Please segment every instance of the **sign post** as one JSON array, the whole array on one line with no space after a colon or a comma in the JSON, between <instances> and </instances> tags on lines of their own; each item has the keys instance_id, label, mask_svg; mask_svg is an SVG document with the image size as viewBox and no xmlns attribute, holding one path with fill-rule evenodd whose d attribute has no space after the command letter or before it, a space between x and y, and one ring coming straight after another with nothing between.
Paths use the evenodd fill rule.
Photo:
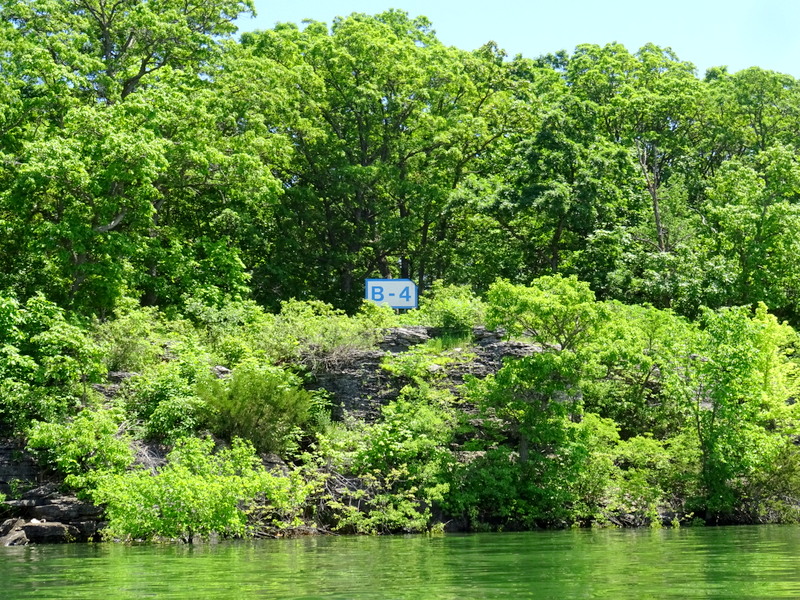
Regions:
<instances>
[{"instance_id":1,"label":"sign post","mask_svg":"<svg viewBox=\"0 0 800 600\"><path fill-rule=\"evenodd\" d=\"M410 309L417 308L418 304L418 293L416 284L412 281L408 279L365 279L365 298L370 301L380 305L386 305L396 309Z\"/></svg>"}]
</instances>

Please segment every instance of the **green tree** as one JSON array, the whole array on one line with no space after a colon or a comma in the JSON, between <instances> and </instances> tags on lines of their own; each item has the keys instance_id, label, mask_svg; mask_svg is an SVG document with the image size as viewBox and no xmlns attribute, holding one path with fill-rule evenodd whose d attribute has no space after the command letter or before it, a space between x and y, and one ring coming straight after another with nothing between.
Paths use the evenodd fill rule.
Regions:
<instances>
[{"instance_id":1,"label":"green tree","mask_svg":"<svg viewBox=\"0 0 800 600\"><path fill-rule=\"evenodd\" d=\"M9 2L1 7L9 37L3 60L9 60L10 69L2 69L10 117L3 153L3 192L0 196L0 218L5 228L1 267L7 283L26 297L41 289L61 305L105 316L127 289L142 293L148 303L178 303L184 293L202 286L217 286L229 293L243 293L247 278L235 244L242 240L231 228L242 214L257 227L276 188L266 166L250 153L260 134L252 128L229 128L230 115L218 106L214 77L223 58L224 42L235 30L232 22L248 3L177 4L166 1L153 4L135 1L110 6L103 3Z\"/></svg>"},{"instance_id":2,"label":"green tree","mask_svg":"<svg viewBox=\"0 0 800 600\"><path fill-rule=\"evenodd\" d=\"M281 169L285 193L276 213L276 239L271 253L255 272L256 288L278 289L283 297L305 295L313 280L316 296L348 309L360 295L358 281L369 275L415 277L423 287L426 280L442 276L450 261L447 246L459 223L450 193L520 124L525 106L509 92L511 83L499 53L490 46L472 54L445 47L435 39L425 18L412 19L398 10L371 17L359 14L336 20L330 30L322 23L310 23L302 32L290 24L244 38L245 43L268 69L277 64L296 85L289 93L294 113L275 125L287 133L294 145L292 160Z\"/></svg>"},{"instance_id":3,"label":"green tree","mask_svg":"<svg viewBox=\"0 0 800 600\"><path fill-rule=\"evenodd\" d=\"M792 318L796 313L796 290L800 289L799 274L792 258L798 251L798 232L800 228L800 214L797 202L800 192L800 171L794 149L781 146L759 153L752 161L732 160L725 164L710 182L706 212L708 216L707 224L714 239L713 253L724 261L724 275L728 283L722 302L733 304L747 304L762 300Z\"/></svg>"},{"instance_id":4,"label":"green tree","mask_svg":"<svg viewBox=\"0 0 800 600\"><path fill-rule=\"evenodd\" d=\"M775 459L790 442L793 419L786 403L795 384L793 369L786 355L786 346L792 343L793 331L768 314L763 303L752 318L745 307L723 309L717 312L707 311L702 322L703 328L692 352L685 355L682 366L670 375L670 382L689 410L689 430L700 448L700 474L703 491L702 506L712 518L731 518L738 504L747 499L741 496L747 480L759 471L769 471L777 466Z\"/></svg>"}]
</instances>

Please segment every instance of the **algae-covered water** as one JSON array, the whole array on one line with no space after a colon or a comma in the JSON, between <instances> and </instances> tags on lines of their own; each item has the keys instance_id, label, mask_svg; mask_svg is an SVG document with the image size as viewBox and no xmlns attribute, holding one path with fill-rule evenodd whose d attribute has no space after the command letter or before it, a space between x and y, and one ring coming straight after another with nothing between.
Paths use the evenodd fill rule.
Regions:
<instances>
[{"instance_id":1,"label":"algae-covered water","mask_svg":"<svg viewBox=\"0 0 800 600\"><path fill-rule=\"evenodd\" d=\"M111 600L123 598L239 599L252 598L278 599L355 598L393 599L586 598L628 599L693 598L800 598L800 528L789 526L763 526L759 527L695 528L655 530L584 530L497 534L373 537L322 537L189 546L169 545L77 545L0 548L0 598Z\"/></svg>"}]
</instances>

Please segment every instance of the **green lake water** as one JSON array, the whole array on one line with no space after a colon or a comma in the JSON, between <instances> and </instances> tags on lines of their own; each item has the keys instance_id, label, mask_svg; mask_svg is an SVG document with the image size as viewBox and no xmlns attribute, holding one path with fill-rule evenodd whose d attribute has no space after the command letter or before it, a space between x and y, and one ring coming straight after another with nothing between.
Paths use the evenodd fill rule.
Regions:
<instances>
[{"instance_id":1,"label":"green lake water","mask_svg":"<svg viewBox=\"0 0 800 600\"><path fill-rule=\"evenodd\" d=\"M178 598L191 600L253 598L278 599L355 598L396 599L583 598L631 599L690 598L800 598L800 527L764 526L758 527L694 528L655 530L591 530L469 535L367 537L326 537L188 546L170 545L77 545L0 548L0 599L61 599Z\"/></svg>"}]
</instances>

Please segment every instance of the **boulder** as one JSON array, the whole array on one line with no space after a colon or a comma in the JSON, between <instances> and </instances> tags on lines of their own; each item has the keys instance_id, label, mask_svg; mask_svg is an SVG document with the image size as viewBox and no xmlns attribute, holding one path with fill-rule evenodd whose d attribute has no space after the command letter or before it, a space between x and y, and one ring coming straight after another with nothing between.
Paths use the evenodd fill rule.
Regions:
<instances>
[{"instance_id":1,"label":"boulder","mask_svg":"<svg viewBox=\"0 0 800 600\"><path fill-rule=\"evenodd\" d=\"M385 332L383 341L379 344L379 348L384 351L388 351L394 353L406 351L412 346L423 343L432 337L432 328L421 326L410 326L390 329Z\"/></svg>"},{"instance_id":2,"label":"boulder","mask_svg":"<svg viewBox=\"0 0 800 600\"><path fill-rule=\"evenodd\" d=\"M99 518L102 513L102 509L94 505L83 502L79 500L74 496L66 495L62 495L45 499L40 503L30 509L30 513L33 518L49 521L55 521L67 523L78 522L82 522Z\"/></svg>"},{"instance_id":3,"label":"boulder","mask_svg":"<svg viewBox=\"0 0 800 600\"><path fill-rule=\"evenodd\" d=\"M29 542L34 543L63 543L75 541L79 539L80 533L78 529L74 526L56 522L36 522L32 521L21 526L22 531Z\"/></svg>"},{"instance_id":4,"label":"boulder","mask_svg":"<svg viewBox=\"0 0 800 600\"><path fill-rule=\"evenodd\" d=\"M140 376L140 374L136 372L118 371L112 371L108 373L107 378L109 382L115 384L119 384L132 377Z\"/></svg>"},{"instance_id":5,"label":"boulder","mask_svg":"<svg viewBox=\"0 0 800 600\"><path fill-rule=\"evenodd\" d=\"M348 363L333 370L316 373L316 386L332 393L332 417L337 420L342 420L345 414L349 414L358 419L373 422L379 418L381 407L396 397L400 390L390 385L390 375L379 366L386 353L379 351L360 351L353 354Z\"/></svg>"},{"instance_id":6,"label":"boulder","mask_svg":"<svg viewBox=\"0 0 800 600\"><path fill-rule=\"evenodd\" d=\"M12 519L7 519L0 524L0 539L6 536L13 531L21 526L24 522L24 520L20 518L10 518Z\"/></svg>"},{"instance_id":7,"label":"boulder","mask_svg":"<svg viewBox=\"0 0 800 600\"><path fill-rule=\"evenodd\" d=\"M21 527L19 526L10 531L6 536L0 536L0 546L21 546L28 545L29 541Z\"/></svg>"},{"instance_id":8,"label":"boulder","mask_svg":"<svg viewBox=\"0 0 800 600\"><path fill-rule=\"evenodd\" d=\"M232 370L222 365L217 365L213 367L212 366L211 371L212 374L215 378L220 379L225 378L231 375Z\"/></svg>"},{"instance_id":9,"label":"boulder","mask_svg":"<svg viewBox=\"0 0 800 600\"><path fill-rule=\"evenodd\" d=\"M442 329L423 326L410 326L386 330L383 341L379 346L381 350L363 350L350 352L346 361L331 362L329 368L316 372L316 386L330 392L332 396L332 419L342 420L346 414L369 423L380 419L382 407L396 398L404 385L409 382L401 380L381 368L381 363L388 353L399 354L407 351L412 347L442 334ZM481 379L496 372L502 367L504 359L524 357L541 351L541 347L532 343L502 340L503 331L490 331L483 327L478 327L473 330L474 343L461 348L454 348L449 353L454 359L452 363L444 365L432 364L427 368L430 373L440 378L444 385L458 396L460 387L467 375Z\"/></svg>"}]
</instances>

